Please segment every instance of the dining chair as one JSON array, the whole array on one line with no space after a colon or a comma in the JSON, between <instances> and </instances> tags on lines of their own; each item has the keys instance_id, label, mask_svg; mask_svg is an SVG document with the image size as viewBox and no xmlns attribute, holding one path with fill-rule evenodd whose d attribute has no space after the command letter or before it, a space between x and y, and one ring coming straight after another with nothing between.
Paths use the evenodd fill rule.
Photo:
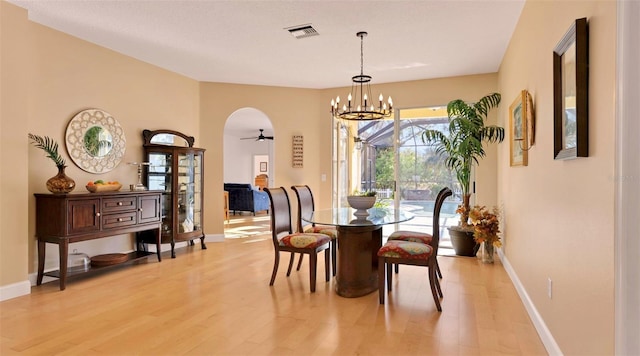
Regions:
<instances>
[{"instance_id":1,"label":"dining chair","mask_svg":"<svg viewBox=\"0 0 640 356\"><path fill-rule=\"evenodd\" d=\"M315 293L316 287L317 253L325 251L325 278L327 282L330 280L329 265L329 251L330 239L327 235L316 233L293 233L291 219L291 214L290 203L287 192L284 187L277 188L263 188L269 194L271 209L271 223L272 237L275 253L274 266L269 286L273 286L279 265L280 256L280 252L290 252L291 254L287 274L287 278L290 274L294 259L295 253L309 254L310 262L310 291Z\"/></svg>"},{"instance_id":2,"label":"dining chair","mask_svg":"<svg viewBox=\"0 0 640 356\"><path fill-rule=\"evenodd\" d=\"M331 251L332 275L336 276L337 233L337 229L333 226L319 225L303 222L302 217L310 217L315 208L313 195L308 185L295 185L290 188L295 192L298 201L297 226L297 232L312 233L318 233L328 235L331 240ZM297 266L297 270L299 270L301 266L304 254L301 254Z\"/></svg>"},{"instance_id":3,"label":"dining chair","mask_svg":"<svg viewBox=\"0 0 640 356\"><path fill-rule=\"evenodd\" d=\"M420 266L426 266L428 270L429 283L434 300L438 311L442 311L439 298L443 297L439 282L436 276L437 261L436 259L440 235L439 228L439 219L440 213L444 200L453 194L449 188L444 188L438 195L434 204L433 221L433 232L432 237L428 244L420 242L397 240L388 241L378 250L378 276L379 298L380 304L384 304L385 298L385 283L389 292L392 290L392 265L397 264L402 264Z\"/></svg>"},{"instance_id":4,"label":"dining chair","mask_svg":"<svg viewBox=\"0 0 640 356\"><path fill-rule=\"evenodd\" d=\"M430 243L432 239L432 235L424 232L412 231L398 230L389 235L387 241L397 240L406 241L417 242L426 244ZM447 188L443 188L438 194L435 201L437 202L441 200L441 196L446 193ZM442 274L436 257L436 272L439 278L442 279ZM399 273L399 269L398 264L394 265L395 269L395 273ZM433 226L434 230L437 227Z\"/></svg>"}]
</instances>

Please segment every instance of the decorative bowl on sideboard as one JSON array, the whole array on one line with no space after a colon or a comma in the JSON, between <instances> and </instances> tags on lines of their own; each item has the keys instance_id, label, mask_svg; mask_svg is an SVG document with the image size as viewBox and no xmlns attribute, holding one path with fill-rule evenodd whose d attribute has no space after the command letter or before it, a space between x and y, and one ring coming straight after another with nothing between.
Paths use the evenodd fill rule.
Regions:
<instances>
[{"instance_id":1,"label":"decorative bowl on sideboard","mask_svg":"<svg viewBox=\"0 0 640 356\"><path fill-rule=\"evenodd\" d=\"M86 188L88 191L93 193L100 192L118 191L122 188L122 184L97 184L95 185L87 185Z\"/></svg>"}]
</instances>

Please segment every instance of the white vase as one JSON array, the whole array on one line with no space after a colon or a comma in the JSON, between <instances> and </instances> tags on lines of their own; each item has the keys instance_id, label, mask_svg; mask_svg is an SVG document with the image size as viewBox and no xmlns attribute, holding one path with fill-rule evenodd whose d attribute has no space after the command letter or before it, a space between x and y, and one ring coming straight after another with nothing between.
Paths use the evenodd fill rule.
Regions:
<instances>
[{"instance_id":1,"label":"white vase","mask_svg":"<svg viewBox=\"0 0 640 356\"><path fill-rule=\"evenodd\" d=\"M366 210L373 207L376 201L376 196L347 196L347 200L349 204L352 208L356 209L354 215L358 217L361 216L368 216L369 214Z\"/></svg>"}]
</instances>

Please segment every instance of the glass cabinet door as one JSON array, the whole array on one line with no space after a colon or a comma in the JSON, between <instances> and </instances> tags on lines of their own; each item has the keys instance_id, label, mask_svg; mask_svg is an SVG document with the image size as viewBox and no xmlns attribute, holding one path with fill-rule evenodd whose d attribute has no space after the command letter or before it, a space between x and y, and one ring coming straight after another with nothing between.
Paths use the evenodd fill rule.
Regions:
<instances>
[{"instance_id":1,"label":"glass cabinet door","mask_svg":"<svg viewBox=\"0 0 640 356\"><path fill-rule=\"evenodd\" d=\"M172 161L173 157L171 153L153 152L148 153L148 161L150 164L148 169L147 184L149 190L163 190L161 206L162 220L163 221L162 230L163 235L169 235L173 232L172 215L172 209L171 208L173 204L172 193L172 179L173 175L172 168Z\"/></svg>"},{"instance_id":2,"label":"glass cabinet door","mask_svg":"<svg viewBox=\"0 0 640 356\"><path fill-rule=\"evenodd\" d=\"M187 233L201 230L202 211L201 192L202 183L201 178L202 157L200 154L188 153L178 154L178 190L177 198L179 233Z\"/></svg>"}]
</instances>

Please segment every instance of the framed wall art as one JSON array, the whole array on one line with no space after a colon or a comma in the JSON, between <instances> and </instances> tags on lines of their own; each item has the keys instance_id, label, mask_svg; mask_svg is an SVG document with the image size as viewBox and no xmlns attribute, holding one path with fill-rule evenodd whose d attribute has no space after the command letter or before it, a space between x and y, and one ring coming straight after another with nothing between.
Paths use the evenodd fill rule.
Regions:
<instances>
[{"instance_id":1,"label":"framed wall art","mask_svg":"<svg viewBox=\"0 0 640 356\"><path fill-rule=\"evenodd\" d=\"M553 56L554 114L554 159L566 159L580 157L588 157L588 74L589 70L588 57L588 26L586 18L580 18L575 21L555 48Z\"/></svg>"},{"instance_id":2,"label":"framed wall art","mask_svg":"<svg viewBox=\"0 0 640 356\"><path fill-rule=\"evenodd\" d=\"M510 157L510 166L528 166L528 151L530 147L530 141L528 135L528 122L529 116L527 111L528 107L528 93L526 90L522 90L517 97L509 107Z\"/></svg>"},{"instance_id":3,"label":"framed wall art","mask_svg":"<svg viewBox=\"0 0 640 356\"><path fill-rule=\"evenodd\" d=\"M292 142L292 168L303 168L303 135L294 135Z\"/></svg>"},{"instance_id":4,"label":"framed wall art","mask_svg":"<svg viewBox=\"0 0 640 356\"><path fill-rule=\"evenodd\" d=\"M259 167L259 171L262 172L267 172L268 170L267 162L260 162Z\"/></svg>"}]
</instances>

